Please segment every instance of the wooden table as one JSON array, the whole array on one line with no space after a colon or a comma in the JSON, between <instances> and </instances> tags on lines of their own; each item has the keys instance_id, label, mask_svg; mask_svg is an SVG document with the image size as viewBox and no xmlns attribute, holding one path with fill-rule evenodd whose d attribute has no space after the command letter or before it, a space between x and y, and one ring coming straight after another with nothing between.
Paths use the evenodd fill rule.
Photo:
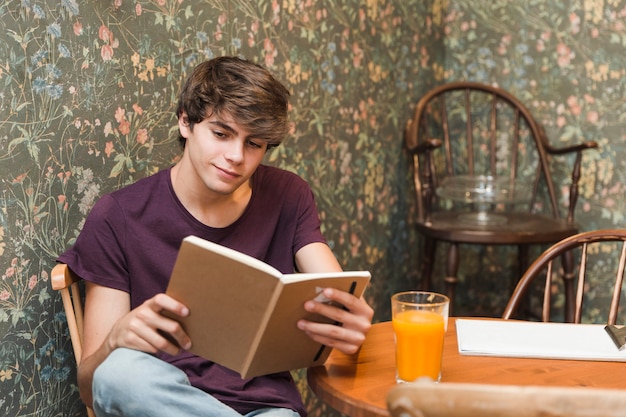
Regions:
<instances>
[{"instance_id":1,"label":"wooden table","mask_svg":"<svg viewBox=\"0 0 626 417\"><path fill-rule=\"evenodd\" d=\"M308 369L307 376L309 385L316 396L337 410L351 417L389 417L386 407L386 397L389 390L396 385L395 378L395 349L391 322L384 322L373 325L358 355L348 356L336 350L332 352L325 365ZM573 386L615 388L626 388L626 363L612 362L539 359L465 356L458 353L455 319L451 317L446 335L444 346L441 383L451 382L553 386Z\"/></svg>"}]
</instances>

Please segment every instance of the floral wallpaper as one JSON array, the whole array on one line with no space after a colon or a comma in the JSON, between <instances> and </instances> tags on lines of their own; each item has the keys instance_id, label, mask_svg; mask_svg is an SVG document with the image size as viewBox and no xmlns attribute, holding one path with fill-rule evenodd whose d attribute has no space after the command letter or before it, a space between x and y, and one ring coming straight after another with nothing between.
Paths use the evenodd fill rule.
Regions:
<instances>
[{"instance_id":1,"label":"floral wallpaper","mask_svg":"<svg viewBox=\"0 0 626 417\"><path fill-rule=\"evenodd\" d=\"M180 83L194 65L213 56L237 54L266 65L290 88L293 129L287 141L267 156L267 162L297 172L312 184L330 244L345 268L371 269L374 279L367 296L377 312L375 320L388 320L388 295L417 285L421 242L412 230L413 199L406 155L402 147L402 131L414 102L429 88L446 80L467 79L499 84L519 96L541 120L554 144L586 139L599 141L600 149L586 155L577 217L582 229L623 226L626 152L624 82L626 62L626 4L621 0L494 2L459 0L255 0L60 0L8 0L0 3L0 408L5 416L85 416L75 383L75 365L60 299L47 281L56 256L72 243L91 207L100 196L174 163L179 153L173 112ZM460 313L500 315L512 281L515 260L498 248L468 248L482 256L467 255L460 273ZM297 371L298 381L313 417L335 414L308 391L303 371ZM556 176L566 172L557 164Z\"/></svg>"},{"instance_id":2,"label":"floral wallpaper","mask_svg":"<svg viewBox=\"0 0 626 417\"><path fill-rule=\"evenodd\" d=\"M551 143L556 147L588 140L595 140L600 148L584 153L576 218L581 230L620 227L626 226L626 164L623 157L626 151L626 3L622 0L495 2L469 1L449 1L443 25L445 56L441 71L445 80L461 79L497 84L520 98L544 127ZM464 249L463 269L460 273L461 284L460 303L474 311L489 313L494 310L501 311L517 278L515 257L510 248L477 247ZM553 175L563 184L562 199L568 198L569 171L573 160L556 157L553 161ZM613 262L594 262L595 276L605 277ZM484 276L493 277L493 291L484 291ZM590 297L601 297L591 292ZM598 305L605 305L599 298Z\"/></svg>"}]
</instances>

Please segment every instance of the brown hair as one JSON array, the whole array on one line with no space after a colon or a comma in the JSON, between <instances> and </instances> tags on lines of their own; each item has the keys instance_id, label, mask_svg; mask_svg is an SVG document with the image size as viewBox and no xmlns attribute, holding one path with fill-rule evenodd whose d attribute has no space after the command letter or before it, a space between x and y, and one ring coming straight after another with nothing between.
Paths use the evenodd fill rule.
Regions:
<instances>
[{"instance_id":1,"label":"brown hair","mask_svg":"<svg viewBox=\"0 0 626 417\"><path fill-rule=\"evenodd\" d=\"M259 65L238 57L222 56L199 64L188 77L180 93L176 113L179 118L185 112L191 130L198 123L214 114L227 113L239 124L260 140L267 141L270 146L278 146L290 130L287 116L289 93L285 86L275 79L268 70ZM179 134L179 141L184 148L186 139Z\"/></svg>"}]
</instances>

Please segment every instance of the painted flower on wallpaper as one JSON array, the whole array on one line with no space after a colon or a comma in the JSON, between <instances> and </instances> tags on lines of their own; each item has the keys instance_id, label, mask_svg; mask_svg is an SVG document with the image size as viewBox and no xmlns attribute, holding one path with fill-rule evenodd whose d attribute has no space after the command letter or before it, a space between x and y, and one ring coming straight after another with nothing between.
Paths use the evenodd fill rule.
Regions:
<instances>
[{"instance_id":1,"label":"painted flower on wallpaper","mask_svg":"<svg viewBox=\"0 0 626 417\"><path fill-rule=\"evenodd\" d=\"M104 61L110 61L113 57L115 47L116 49L119 45L119 41L114 37L112 30L111 32L108 27L103 24L99 27L98 34L99 39L105 43L101 47L101 56Z\"/></svg>"},{"instance_id":2,"label":"painted flower on wallpaper","mask_svg":"<svg viewBox=\"0 0 626 417\"><path fill-rule=\"evenodd\" d=\"M4 370L0 370L0 382L11 380L13 376L13 370L11 369L2 369ZM2 293L0 293L0 297L2 297Z\"/></svg>"},{"instance_id":3,"label":"painted flower on wallpaper","mask_svg":"<svg viewBox=\"0 0 626 417\"><path fill-rule=\"evenodd\" d=\"M574 52L564 43L559 43L556 50L557 56L557 64L561 67L568 67L571 63L572 60L575 56Z\"/></svg>"},{"instance_id":4,"label":"painted flower on wallpaper","mask_svg":"<svg viewBox=\"0 0 626 417\"><path fill-rule=\"evenodd\" d=\"M144 145L147 143L148 139L148 133L147 129L143 128L139 129L138 128L136 139L138 144L139 143L140 145Z\"/></svg>"},{"instance_id":5,"label":"painted flower on wallpaper","mask_svg":"<svg viewBox=\"0 0 626 417\"><path fill-rule=\"evenodd\" d=\"M274 66L274 61L278 53L277 49L271 39L266 38L263 43L264 55L265 57L264 61L266 66L270 68Z\"/></svg>"},{"instance_id":6,"label":"painted flower on wallpaper","mask_svg":"<svg viewBox=\"0 0 626 417\"><path fill-rule=\"evenodd\" d=\"M76 0L61 0L60 3L64 9L68 12L69 12L70 16L75 16L80 14L80 10L78 4Z\"/></svg>"},{"instance_id":7,"label":"painted flower on wallpaper","mask_svg":"<svg viewBox=\"0 0 626 417\"><path fill-rule=\"evenodd\" d=\"M78 204L79 211L84 217L88 214L98 198L100 197L101 191L100 185L94 176L93 172L90 168L76 167L74 171L74 175L76 182L76 193L80 196Z\"/></svg>"},{"instance_id":8,"label":"painted flower on wallpaper","mask_svg":"<svg viewBox=\"0 0 626 417\"><path fill-rule=\"evenodd\" d=\"M253 47L254 47L256 43L256 39L259 29L260 24L258 19L253 21L248 32L247 41L248 47L252 48Z\"/></svg>"},{"instance_id":9,"label":"painted flower on wallpaper","mask_svg":"<svg viewBox=\"0 0 626 417\"><path fill-rule=\"evenodd\" d=\"M80 21L76 21L73 25L73 31L76 36L81 36L83 33L83 27L81 22Z\"/></svg>"},{"instance_id":10,"label":"painted flower on wallpaper","mask_svg":"<svg viewBox=\"0 0 626 417\"><path fill-rule=\"evenodd\" d=\"M572 12L569 16L570 28L570 32L574 35L578 34L580 32L580 28L581 20L577 13Z\"/></svg>"}]
</instances>

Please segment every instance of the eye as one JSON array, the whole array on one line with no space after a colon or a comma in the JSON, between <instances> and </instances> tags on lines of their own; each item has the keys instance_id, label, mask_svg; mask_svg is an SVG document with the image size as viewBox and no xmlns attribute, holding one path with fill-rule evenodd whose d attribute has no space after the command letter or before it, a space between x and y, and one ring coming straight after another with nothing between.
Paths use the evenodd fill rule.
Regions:
<instances>
[{"instance_id":1,"label":"eye","mask_svg":"<svg viewBox=\"0 0 626 417\"><path fill-rule=\"evenodd\" d=\"M247 143L247 145L253 148L258 149L262 149L264 144L262 142L258 141L248 140Z\"/></svg>"}]
</instances>

